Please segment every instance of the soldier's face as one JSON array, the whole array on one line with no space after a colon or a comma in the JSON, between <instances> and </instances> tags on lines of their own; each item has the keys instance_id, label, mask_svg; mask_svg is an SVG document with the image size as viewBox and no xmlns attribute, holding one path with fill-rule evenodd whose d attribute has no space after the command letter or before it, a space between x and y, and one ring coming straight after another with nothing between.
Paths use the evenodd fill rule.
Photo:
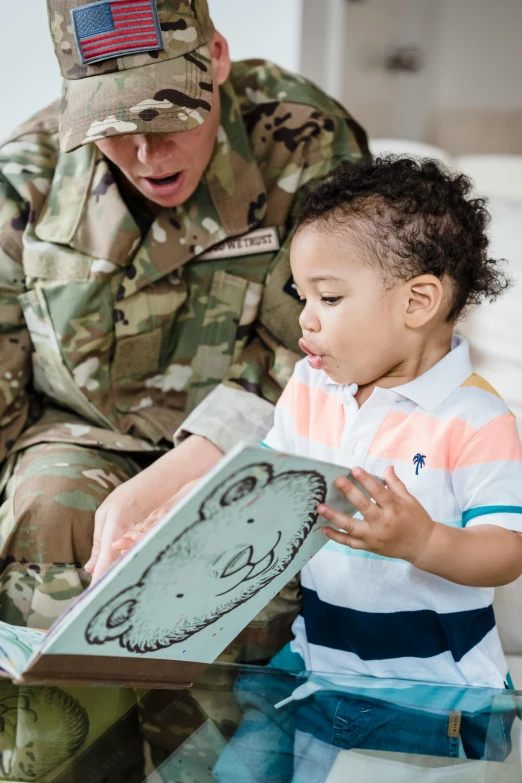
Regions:
<instances>
[{"instance_id":1,"label":"soldier's face","mask_svg":"<svg viewBox=\"0 0 522 783\"><path fill-rule=\"evenodd\" d=\"M129 183L149 200L162 207L173 207L184 203L196 189L211 158L220 122L220 104L219 87L228 77L230 70L230 59L226 41L217 31L209 44L211 54L214 83L214 93L212 109L203 124L190 131L178 133L157 133L122 136L105 139L96 142L97 147L122 173Z\"/></svg>"}]
</instances>

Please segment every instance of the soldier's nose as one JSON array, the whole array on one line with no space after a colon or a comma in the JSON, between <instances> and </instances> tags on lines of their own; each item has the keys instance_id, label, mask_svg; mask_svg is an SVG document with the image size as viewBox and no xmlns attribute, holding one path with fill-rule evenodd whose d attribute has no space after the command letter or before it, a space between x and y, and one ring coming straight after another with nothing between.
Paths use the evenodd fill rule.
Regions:
<instances>
[{"instance_id":1,"label":"soldier's nose","mask_svg":"<svg viewBox=\"0 0 522 783\"><path fill-rule=\"evenodd\" d=\"M173 151L174 143L169 134L148 134L144 135L140 135L138 139L137 156L140 162L146 164L150 164L160 160L164 162Z\"/></svg>"}]
</instances>

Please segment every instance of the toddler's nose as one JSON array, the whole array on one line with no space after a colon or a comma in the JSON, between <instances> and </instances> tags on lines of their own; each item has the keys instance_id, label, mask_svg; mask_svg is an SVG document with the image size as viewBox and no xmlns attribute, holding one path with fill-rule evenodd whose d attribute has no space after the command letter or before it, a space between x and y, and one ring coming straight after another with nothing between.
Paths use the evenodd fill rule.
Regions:
<instances>
[{"instance_id":1,"label":"toddler's nose","mask_svg":"<svg viewBox=\"0 0 522 783\"><path fill-rule=\"evenodd\" d=\"M320 330L320 324L319 320L312 310L307 302L304 307L299 317L299 323L303 332L316 332Z\"/></svg>"}]
</instances>

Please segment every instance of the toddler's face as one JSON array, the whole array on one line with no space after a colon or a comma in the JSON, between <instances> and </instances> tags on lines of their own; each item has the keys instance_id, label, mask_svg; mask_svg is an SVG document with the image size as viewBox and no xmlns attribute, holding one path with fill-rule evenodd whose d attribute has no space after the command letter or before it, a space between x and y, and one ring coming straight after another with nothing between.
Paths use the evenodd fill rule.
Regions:
<instances>
[{"instance_id":1,"label":"toddler's face","mask_svg":"<svg viewBox=\"0 0 522 783\"><path fill-rule=\"evenodd\" d=\"M403 361L406 348L404 316L407 305L403 284L399 281L392 287L384 285L379 269L367 262L369 251L365 248L362 235L358 235L356 227L348 232L328 226L318 228L313 225L302 228L293 239L290 258L293 276L299 294L306 303L299 319L303 334L300 346L308 355L308 360L313 369L322 369L335 382L365 385L385 376Z\"/></svg>"}]
</instances>

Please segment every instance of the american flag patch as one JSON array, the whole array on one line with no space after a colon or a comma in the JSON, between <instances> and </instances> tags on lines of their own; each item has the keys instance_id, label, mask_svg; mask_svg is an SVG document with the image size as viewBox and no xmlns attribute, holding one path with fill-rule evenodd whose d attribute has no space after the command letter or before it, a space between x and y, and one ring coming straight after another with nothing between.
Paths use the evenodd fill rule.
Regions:
<instances>
[{"instance_id":1,"label":"american flag patch","mask_svg":"<svg viewBox=\"0 0 522 783\"><path fill-rule=\"evenodd\" d=\"M88 64L133 53L163 49L163 44L156 7L155 0L102 0L71 9L72 22L77 45L83 63Z\"/></svg>"}]
</instances>

